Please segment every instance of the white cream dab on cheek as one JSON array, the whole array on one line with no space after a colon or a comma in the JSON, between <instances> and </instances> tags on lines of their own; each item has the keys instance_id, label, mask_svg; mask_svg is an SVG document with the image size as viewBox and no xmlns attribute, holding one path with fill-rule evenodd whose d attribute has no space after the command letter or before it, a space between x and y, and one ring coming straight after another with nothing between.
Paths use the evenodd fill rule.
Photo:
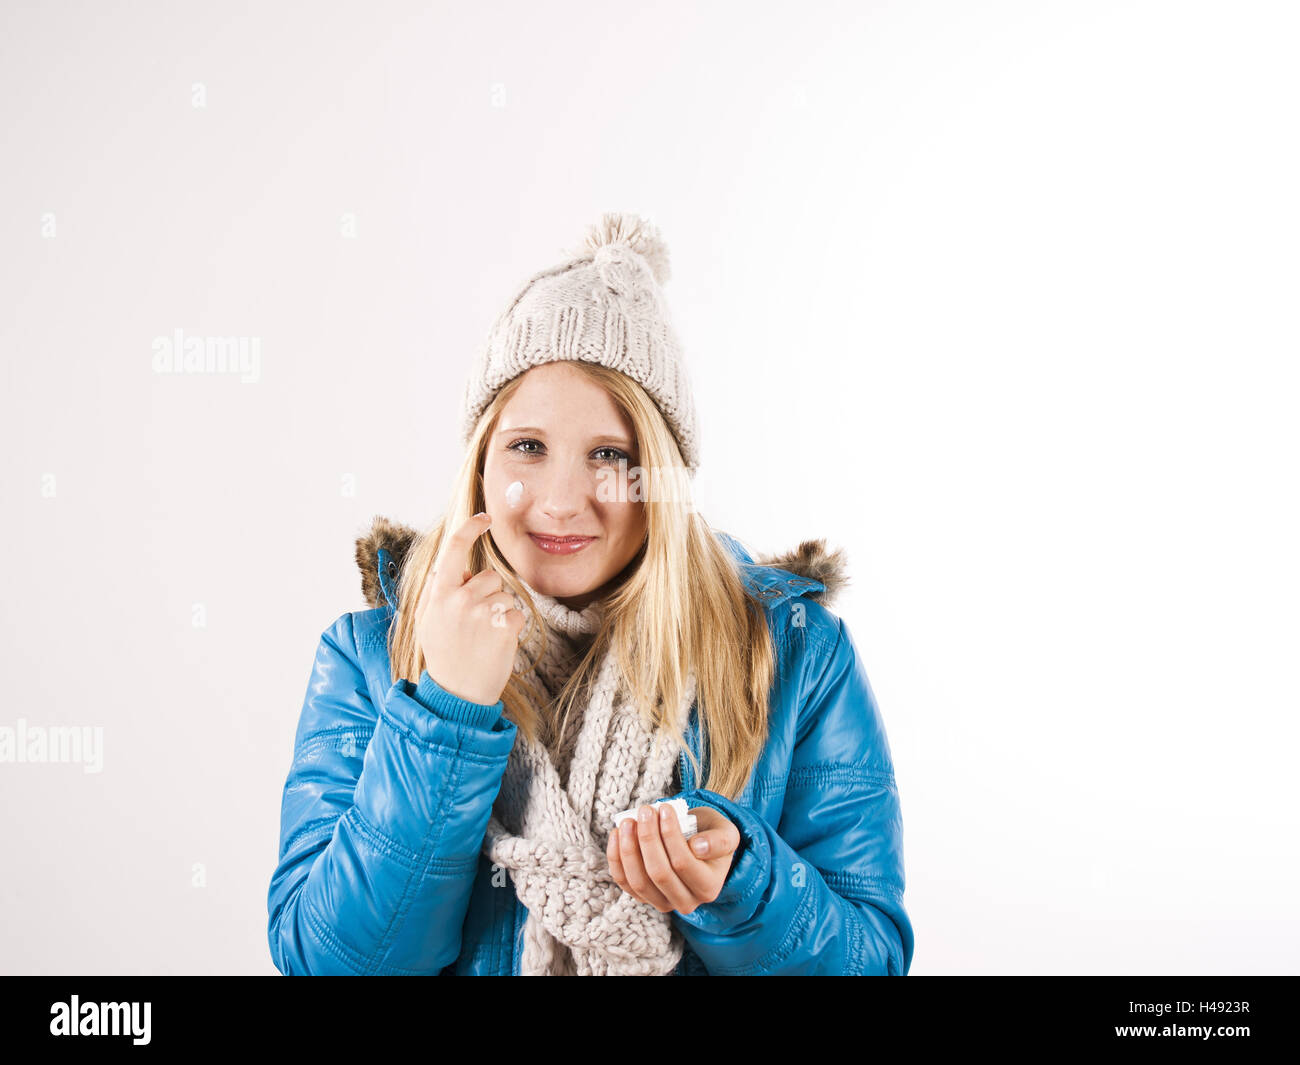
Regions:
<instances>
[{"instance_id":1,"label":"white cream dab on cheek","mask_svg":"<svg viewBox=\"0 0 1300 1065\"><path fill-rule=\"evenodd\" d=\"M522 498L523 492L523 483L520 481L515 481L508 486L505 493L505 497L506 501L510 507L516 507Z\"/></svg>"}]
</instances>

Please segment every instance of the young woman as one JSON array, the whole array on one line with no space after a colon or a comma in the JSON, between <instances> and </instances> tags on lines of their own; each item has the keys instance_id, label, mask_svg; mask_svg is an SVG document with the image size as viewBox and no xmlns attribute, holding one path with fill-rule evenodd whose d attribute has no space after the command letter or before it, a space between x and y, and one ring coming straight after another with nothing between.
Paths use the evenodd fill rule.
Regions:
<instances>
[{"instance_id":1,"label":"young woman","mask_svg":"<svg viewBox=\"0 0 1300 1065\"><path fill-rule=\"evenodd\" d=\"M884 725L852 636L827 604L845 581L842 558L814 540L783 556L756 561L737 539L711 529L689 503L689 481L698 466L694 403L660 286L668 279L668 254L654 227L633 215L605 215L564 263L530 277L495 324L464 393L465 457L448 513L425 535L378 517L356 548L370 610L343 614L320 637L283 796L280 850L268 897L270 954L283 974L907 974L914 934L905 907L901 809ZM681 799L696 824L683 827L667 799Z\"/></svg>"}]
</instances>

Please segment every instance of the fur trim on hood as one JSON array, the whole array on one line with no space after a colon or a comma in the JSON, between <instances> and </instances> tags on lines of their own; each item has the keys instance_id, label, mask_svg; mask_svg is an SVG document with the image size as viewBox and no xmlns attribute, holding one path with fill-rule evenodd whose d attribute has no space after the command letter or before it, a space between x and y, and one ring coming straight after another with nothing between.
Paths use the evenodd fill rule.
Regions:
<instances>
[{"instance_id":1,"label":"fur trim on hood","mask_svg":"<svg viewBox=\"0 0 1300 1065\"><path fill-rule=\"evenodd\" d=\"M369 531L356 538L355 557L361 573L363 597L372 608L388 605L380 578L381 561L387 566L389 576L396 580L407 553L420 534L415 528L376 515ZM825 590L810 591L807 596L828 607L848 583L847 564L843 549L828 550L825 539L804 540L796 548L770 555L758 554L753 563L741 564L780 570L825 585Z\"/></svg>"}]
</instances>

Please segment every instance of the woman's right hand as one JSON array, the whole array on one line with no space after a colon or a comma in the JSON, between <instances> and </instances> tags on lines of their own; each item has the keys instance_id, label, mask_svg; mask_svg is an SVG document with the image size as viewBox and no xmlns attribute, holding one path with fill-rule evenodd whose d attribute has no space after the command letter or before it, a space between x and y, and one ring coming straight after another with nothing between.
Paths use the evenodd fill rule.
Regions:
<instances>
[{"instance_id":1,"label":"woman's right hand","mask_svg":"<svg viewBox=\"0 0 1300 1065\"><path fill-rule=\"evenodd\" d=\"M489 705L497 703L510 677L518 649L518 636L526 621L511 592L504 590L502 578L491 568L469 577L468 566L472 543L490 527L490 516L484 514L471 517L451 535L441 555L440 565L430 574L417 604L415 625L429 676L448 693L474 703Z\"/></svg>"}]
</instances>

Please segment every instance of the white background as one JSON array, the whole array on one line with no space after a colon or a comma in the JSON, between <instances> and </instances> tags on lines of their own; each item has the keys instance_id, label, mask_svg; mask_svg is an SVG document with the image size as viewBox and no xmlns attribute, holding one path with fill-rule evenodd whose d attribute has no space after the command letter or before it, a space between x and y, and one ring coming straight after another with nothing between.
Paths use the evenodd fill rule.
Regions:
<instances>
[{"instance_id":1,"label":"white background","mask_svg":"<svg viewBox=\"0 0 1300 1065\"><path fill-rule=\"evenodd\" d=\"M688 355L703 431L699 502L708 522L767 552L820 536L847 552L853 584L837 606L859 644L888 729L903 806L908 908L917 932L912 973L1295 973L1300 967L1297 755L1297 342L1300 20L1293 3L1220 2L398 3L6 3L0 10L0 435L6 561L1 724L102 726L104 771L54 764L0 764L0 969L15 973L271 973L265 896L277 856L280 798L316 641L337 615L363 606L352 543L376 512L424 528L443 510L457 461L460 394L472 354L517 284L573 245L603 210L640 210L660 225L673 259L667 294ZM153 373L152 342L175 331L261 338L261 378Z\"/></svg>"}]
</instances>

